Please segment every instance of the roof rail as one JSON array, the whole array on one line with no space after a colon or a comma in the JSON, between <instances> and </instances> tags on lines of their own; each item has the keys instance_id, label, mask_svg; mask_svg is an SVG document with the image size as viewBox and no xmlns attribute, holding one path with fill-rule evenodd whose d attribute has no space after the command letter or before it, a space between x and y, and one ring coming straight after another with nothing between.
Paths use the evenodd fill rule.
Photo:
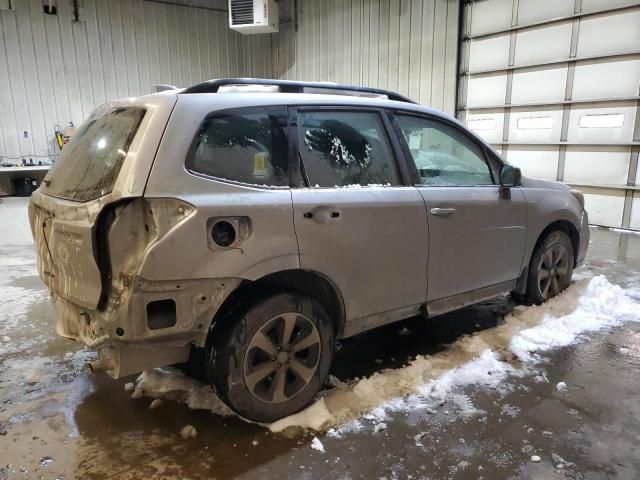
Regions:
<instances>
[{"instance_id":1,"label":"roof rail","mask_svg":"<svg viewBox=\"0 0 640 480\"><path fill-rule=\"evenodd\" d=\"M298 81L274 79L246 78L226 78L222 79L214 79L200 83L184 89L181 93L187 94L196 93L217 93L221 87L225 86L242 85L254 85L277 86L281 92L288 93L314 93L303 91L307 89L331 90L348 94L348 92L361 93L376 95L384 95L390 100L412 103L417 103L409 98L398 93L382 89L332 83Z\"/></svg>"}]
</instances>

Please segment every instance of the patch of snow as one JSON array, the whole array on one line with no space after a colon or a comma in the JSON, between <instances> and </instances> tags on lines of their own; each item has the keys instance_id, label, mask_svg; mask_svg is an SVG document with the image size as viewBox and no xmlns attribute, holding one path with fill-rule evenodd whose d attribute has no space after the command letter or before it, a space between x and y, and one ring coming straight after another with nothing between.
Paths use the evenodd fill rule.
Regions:
<instances>
[{"instance_id":1,"label":"patch of snow","mask_svg":"<svg viewBox=\"0 0 640 480\"><path fill-rule=\"evenodd\" d=\"M560 392L564 392L567 390L567 386L565 382L561 381L556 384L556 390Z\"/></svg>"},{"instance_id":2,"label":"patch of snow","mask_svg":"<svg viewBox=\"0 0 640 480\"><path fill-rule=\"evenodd\" d=\"M184 403L191 409L197 409L208 410L217 415L226 416L234 414L218 397L210 386L205 385L173 368L168 367L144 372L137 378L132 398L140 398L144 396L160 399L172 400Z\"/></svg>"},{"instance_id":3,"label":"patch of snow","mask_svg":"<svg viewBox=\"0 0 640 480\"><path fill-rule=\"evenodd\" d=\"M323 444L322 443L317 437L314 437L311 443L311 448L322 453L325 453L326 451Z\"/></svg>"},{"instance_id":4,"label":"patch of snow","mask_svg":"<svg viewBox=\"0 0 640 480\"><path fill-rule=\"evenodd\" d=\"M378 433L387 429L387 425L385 422L381 422L377 424L376 424L374 428L374 433Z\"/></svg>"},{"instance_id":5,"label":"patch of snow","mask_svg":"<svg viewBox=\"0 0 640 480\"><path fill-rule=\"evenodd\" d=\"M603 276L577 281L561 294L540 306L518 307L498 326L458 340L447 350L431 356L419 356L404 367L375 373L371 376L352 383L348 389L330 392L305 410L269 425L272 431L277 432L293 426L305 429L320 430L349 423L364 413L379 410L392 412L431 408L461 388L472 385L508 392L510 387L503 382L509 377L518 377L535 372L535 367L542 358L541 353L579 341L586 334L640 319L640 310L635 302L627 296L622 288L612 284ZM501 351L508 351L517 356L523 364L517 368L505 361ZM542 381L549 382L543 372L539 377Z\"/></svg>"},{"instance_id":6,"label":"patch of snow","mask_svg":"<svg viewBox=\"0 0 640 480\"><path fill-rule=\"evenodd\" d=\"M260 443L258 441L254 439L253 441L252 439L252 446L256 446Z\"/></svg>"},{"instance_id":7,"label":"patch of snow","mask_svg":"<svg viewBox=\"0 0 640 480\"><path fill-rule=\"evenodd\" d=\"M184 439L195 438L197 435L197 431L195 427L189 424L183 427L180 431L180 436Z\"/></svg>"},{"instance_id":8,"label":"patch of snow","mask_svg":"<svg viewBox=\"0 0 640 480\"><path fill-rule=\"evenodd\" d=\"M532 455L530 458L531 461L535 463L539 463L541 461L541 457L537 455Z\"/></svg>"},{"instance_id":9,"label":"patch of snow","mask_svg":"<svg viewBox=\"0 0 640 480\"><path fill-rule=\"evenodd\" d=\"M6 335L2 337L2 341L6 343L10 342L11 341L11 337L10 337Z\"/></svg>"},{"instance_id":10,"label":"patch of snow","mask_svg":"<svg viewBox=\"0 0 640 480\"><path fill-rule=\"evenodd\" d=\"M150 402L149 409L155 409L159 407L162 403L162 400L158 399L154 399L151 403Z\"/></svg>"}]
</instances>

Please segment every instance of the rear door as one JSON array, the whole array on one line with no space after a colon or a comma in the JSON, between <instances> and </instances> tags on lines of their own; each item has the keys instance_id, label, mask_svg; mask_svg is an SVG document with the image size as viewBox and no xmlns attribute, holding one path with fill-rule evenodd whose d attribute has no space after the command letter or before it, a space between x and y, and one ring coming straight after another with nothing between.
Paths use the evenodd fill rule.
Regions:
<instances>
[{"instance_id":1,"label":"rear door","mask_svg":"<svg viewBox=\"0 0 640 480\"><path fill-rule=\"evenodd\" d=\"M376 110L325 107L321 108L298 108L297 113L297 142L302 171L302 185L292 190L295 227L299 243L301 268L322 273L338 287L344 299L349 331L353 332L394 320L402 312L415 313L426 298L427 227L424 202L418 191L408 184L408 175L397 162L399 144L388 137L388 121Z\"/></svg>"},{"instance_id":2,"label":"rear door","mask_svg":"<svg viewBox=\"0 0 640 480\"><path fill-rule=\"evenodd\" d=\"M498 184L498 165L493 165L486 156L484 148L456 124L439 118L410 114L396 113L395 121L403 139L406 156L413 160L418 190L426 204L429 228L428 302L481 289L499 289L520 275L525 245L526 209L525 198L520 188L502 189Z\"/></svg>"}]
</instances>

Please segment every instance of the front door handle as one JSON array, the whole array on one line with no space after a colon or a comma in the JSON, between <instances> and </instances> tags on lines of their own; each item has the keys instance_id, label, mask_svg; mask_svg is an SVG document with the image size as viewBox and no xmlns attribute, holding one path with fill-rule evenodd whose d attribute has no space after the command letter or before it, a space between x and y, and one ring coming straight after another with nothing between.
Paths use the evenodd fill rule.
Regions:
<instances>
[{"instance_id":1,"label":"front door handle","mask_svg":"<svg viewBox=\"0 0 640 480\"><path fill-rule=\"evenodd\" d=\"M430 213L437 216L442 217L448 217L452 215L456 212L456 208L431 208Z\"/></svg>"}]
</instances>

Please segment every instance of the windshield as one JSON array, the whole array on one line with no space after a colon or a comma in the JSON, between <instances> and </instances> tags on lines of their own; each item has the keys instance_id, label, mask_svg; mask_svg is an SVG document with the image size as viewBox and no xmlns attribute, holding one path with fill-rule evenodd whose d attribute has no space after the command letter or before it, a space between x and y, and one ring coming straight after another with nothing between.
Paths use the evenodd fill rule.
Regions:
<instances>
[{"instance_id":1,"label":"windshield","mask_svg":"<svg viewBox=\"0 0 640 480\"><path fill-rule=\"evenodd\" d=\"M95 114L83 124L65 147L59 157L46 176L41 189L45 194L60 198L77 201L88 201L110 193L112 190L127 152L145 113L145 109L128 107L113 109L103 114Z\"/></svg>"}]
</instances>

